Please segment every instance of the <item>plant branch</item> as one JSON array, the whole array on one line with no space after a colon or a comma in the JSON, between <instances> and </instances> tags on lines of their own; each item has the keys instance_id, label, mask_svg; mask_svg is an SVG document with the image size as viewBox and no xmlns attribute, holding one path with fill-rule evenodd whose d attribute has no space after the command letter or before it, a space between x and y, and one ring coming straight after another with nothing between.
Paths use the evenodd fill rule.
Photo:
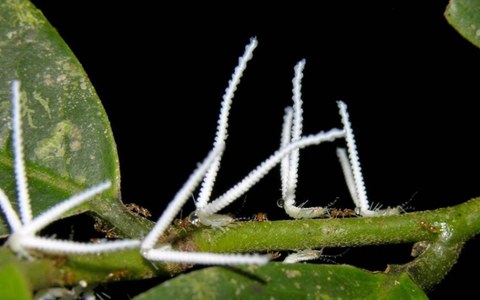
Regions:
<instances>
[{"instance_id":1,"label":"plant branch","mask_svg":"<svg viewBox=\"0 0 480 300\"><path fill-rule=\"evenodd\" d=\"M159 241L172 243L178 250L233 253L240 252L261 252L330 247L351 247L368 245L425 242L425 250L412 262L400 266L392 265L385 273L407 272L422 288L428 288L439 282L455 263L464 243L480 231L480 199L474 199L457 206L422 212L409 213L401 215L364 218L300 220L261 222L252 221L235 223L224 230L182 225L171 226ZM138 250L131 250L99 255L73 255L66 257L51 256L32 262L19 261L8 249L2 248L0 252L0 263L6 260L13 261L20 266L32 287L36 289L47 286L76 284L80 280L91 282L107 282L119 280L148 278L161 275L173 275L187 269L189 265L172 263L166 264L160 263L155 266L142 258ZM39 272L50 275L46 276L35 276ZM43 268L38 268L38 264L44 264Z\"/></svg>"}]
</instances>

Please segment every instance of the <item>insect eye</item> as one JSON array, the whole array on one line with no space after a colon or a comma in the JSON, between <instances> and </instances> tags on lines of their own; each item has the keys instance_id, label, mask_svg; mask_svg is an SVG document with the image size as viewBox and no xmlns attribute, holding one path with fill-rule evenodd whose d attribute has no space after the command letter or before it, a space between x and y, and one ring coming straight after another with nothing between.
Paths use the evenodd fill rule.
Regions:
<instances>
[{"instance_id":1,"label":"insect eye","mask_svg":"<svg viewBox=\"0 0 480 300\"><path fill-rule=\"evenodd\" d=\"M356 213L354 214L361 215L361 208L360 207L356 207L354 211Z\"/></svg>"},{"instance_id":2,"label":"insect eye","mask_svg":"<svg viewBox=\"0 0 480 300\"><path fill-rule=\"evenodd\" d=\"M282 199L278 199L277 202L277 206L281 208L285 207L284 206L284 200Z\"/></svg>"},{"instance_id":3,"label":"insect eye","mask_svg":"<svg viewBox=\"0 0 480 300\"><path fill-rule=\"evenodd\" d=\"M188 220L191 224L196 226L199 225L199 218L196 212L195 211L191 213L187 218Z\"/></svg>"}]
</instances>

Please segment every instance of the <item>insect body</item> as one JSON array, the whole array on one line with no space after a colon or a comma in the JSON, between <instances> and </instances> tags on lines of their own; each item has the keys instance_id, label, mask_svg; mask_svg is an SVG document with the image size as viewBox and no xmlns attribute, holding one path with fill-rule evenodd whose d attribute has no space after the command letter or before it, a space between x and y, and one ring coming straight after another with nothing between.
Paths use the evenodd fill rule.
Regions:
<instances>
[{"instance_id":1,"label":"insect body","mask_svg":"<svg viewBox=\"0 0 480 300\"><path fill-rule=\"evenodd\" d=\"M263 222L268 221L267 214L262 212L260 212L258 213L253 215L252 220L254 221Z\"/></svg>"},{"instance_id":2,"label":"insect body","mask_svg":"<svg viewBox=\"0 0 480 300\"><path fill-rule=\"evenodd\" d=\"M147 218L152 216L149 210L138 205L134 203L129 203L125 205L127 209L131 211L132 212Z\"/></svg>"},{"instance_id":3,"label":"insect body","mask_svg":"<svg viewBox=\"0 0 480 300\"><path fill-rule=\"evenodd\" d=\"M330 217L331 218L339 218L352 217L356 217L360 215L354 210L350 209L333 209L329 211L328 214Z\"/></svg>"}]
</instances>

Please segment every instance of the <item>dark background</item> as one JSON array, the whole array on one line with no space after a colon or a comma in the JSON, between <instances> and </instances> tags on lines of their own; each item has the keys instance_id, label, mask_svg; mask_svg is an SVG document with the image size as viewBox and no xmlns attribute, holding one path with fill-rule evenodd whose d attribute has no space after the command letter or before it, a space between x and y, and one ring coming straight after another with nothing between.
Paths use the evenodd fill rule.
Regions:
<instances>
[{"instance_id":1,"label":"dark background","mask_svg":"<svg viewBox=\"0 0 480 300\"><path fill-rule=\"evenodd\" d=\"M231 115L227 149L214 193L219 195L239 180L278 147L284 107L291 104L291 82L294 64L304 57L307 61L303 89L305 116L304 133L312 133L341 126L335 101L341 99L347 102L356 136L370 201L390 205L398 205L413 198L409 205L420 211L458 204L480 194L478 170L480 159L476 145L479 138L477 119L478 78L474 75L480 68L480 51L454 31L442 16L448 1L387 1L379 5L368 1L329 1L316 7L300 4L274 4L266 10L240 2L228 7L183 4L174 8L146 2L128 5L110 1L99 6L99 1L55 1L35 0L35 4L41 9L80 60L102 100L111 121L118 148L122 170L123 202L134 202L148 208L156 218L199 161L207 154L212 145L221 99L228 80L251 36L257 36L259 45L237 91ZM302 152L298 201L310 200L308 205L325 205L338 197L335 207L353 208L334 152L337 144L308 148ZM277 169L248 193L243 205L241 200L225 210L239 216L249 216L258 211L266 212L271 219L286 219L285 213L274 204L280 196L279 173ZM474 282L467 274L477 270L480 245L477 238L467 244L459 261L441 285L430 294L433 299L453 289L457 295L474 293ZM336 260L379 270L387 263L408 260L409 246L371 247L351 250ZM329 254L338 254L344 250L332 249ZM194 209L191 202L184 215Z\"/></svg>"}]
</instances>

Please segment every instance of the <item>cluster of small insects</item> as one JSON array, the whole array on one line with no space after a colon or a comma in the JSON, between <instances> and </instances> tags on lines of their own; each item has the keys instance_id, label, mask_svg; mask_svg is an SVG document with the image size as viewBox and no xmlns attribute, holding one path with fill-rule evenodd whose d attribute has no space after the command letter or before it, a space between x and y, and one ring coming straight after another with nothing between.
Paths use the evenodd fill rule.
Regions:
<instances>
[{"instance_id":1,"label":"cluster of small insects","mask_svg":"<svg viewBox=\"0 0 480 300\"><path fill-rule=\"evenodd\" d=\"M119 237L116 232L114 227L111 226L104 223L102 220L98 219L97 219L94 225L95 232L96 231L104 234L107 239L114 239L119 238Z\"/></svg>"},{"instance_id":2,"label":"cluster of small insects","mask_svg":"<svg viewBox=\"0 0 480 300\"><path fill-rule=\"evenodd\" d=\"M125 207L132 212L138 215L140 215L146 218L148 218L152 216L152 215L149 210L134 203L127 203L129 204L125 204Z\"/></svg>"},{"instance_id":3,"label":"cluster of small insects","mask_svg":"<svg viewBox=\"0 0 480 300\"><path fill-rule=\"evenodd\" d=\"M372 209L367 198L354 138L345 103L337 102L344 129L333 129L315 134L304 136L302 132L303 115L301 93L301 82L305 65L305 60L300 61L295 67L295 74L293 80L293 106L286 108L281 136L280 148L259 165L237 184L216 199L211 200L211 195L226 144L229 113L235 91L257 44L257 40L253 37L241 57L224 94L213 148L204 160L191 175L169 204L153 228L142 241L135 240L104 241L97 243L81 243L37 236L38 232L60 217L68 210L102 193L110 188L111 184L107 181L86 190L56 205L34 218L32 216L23 151L21 110L20 101L20 82L16 81L12 82L12 127L15 173L19 207L21 219L4 193L0 188L0 204L12 231L5 245L14 252L29 259L33 259L30 250L35 249L41 252L64 254L82 254L118 251L125 249L137 248L146 259L153 261L228 265L237 264L265 264L271 259L271 255L245 254L225 254L194 252L183 252L176 250L168 243L158 244L159 238L164 235L197 186L201 184L200 192L195 202L196 209L189 217L174 222L177 226L185 230L198 224L221 228L237 220L231 216L217 213L242 196L276 166L280 164L282 196L281 203L287 214L296 219L323 217L337 218L380 215L400 213L400 208L390 208L386 210ZM298 169L300 149L310 146L333 141L337 139L346 139L347 150L338 148L337 152L348 187L355 205L355 209L331 209L327 206L323 207L303 207L304 205L296 205L295 194L298 178ZM287 262L308 260L320 257L322 250L305 250L287 257ZM148 210L132 203L126 206L134 213L147 217L152 216ZM265 213L257 213L251 220L262 222L268 220ZM98 230L105 233L109 237L115 237L110 229L99 226Z\"/></svg>"},{"instance_id":4,"label":"cluster of small insects","mask_svg":"<svg viewBox=\"0 0 480 300\"><path fill-rule=\"evenodd\" d=\"M436 227L423 220L419 222L420 227L421 227L426 230L432 233L436 234L440 231L439 228Z\"/></svg>"}]
</instances>

